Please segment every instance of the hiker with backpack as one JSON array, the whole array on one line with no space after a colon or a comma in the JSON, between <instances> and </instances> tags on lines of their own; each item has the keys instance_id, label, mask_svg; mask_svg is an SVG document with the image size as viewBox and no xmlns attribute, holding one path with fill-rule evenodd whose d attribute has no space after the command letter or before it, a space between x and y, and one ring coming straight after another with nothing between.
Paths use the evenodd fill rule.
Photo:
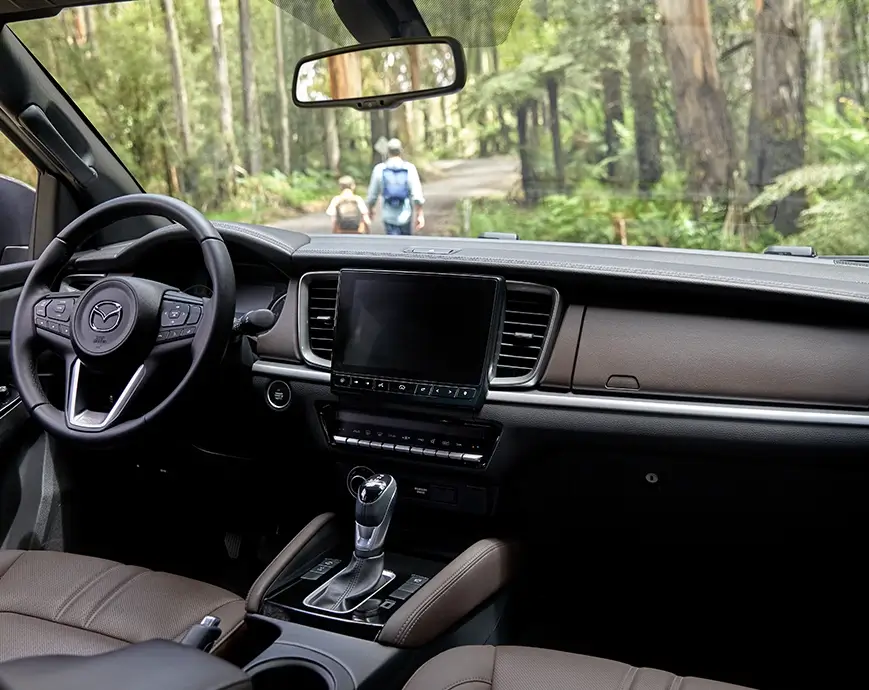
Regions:
<instances>
[{"instance_id":1,"label":"hiker with backpack","mask_svg":"<svg viewBox=\"0 0 869 690\"><path fill-rule=\"evenodd\" d=\"M370 181L368 195L368 205L373 211L379 197L383 198L382 212L386 235L411 235L414 229L421 230L425 224L423 209L424 200L421 183L417 169L413 164L401 159L402 147L400 140L392 138L387 144L387 160L375 166Z\"/></svg>"},{"instance_id":2,"label":"hiker with backpack","mask_svg":"<svg viewBox=\"0 0 869 690\"><path fill-rule=\"evenodd\" d=\"M370 233L371 222L367 205L361 197L355 194L355 180L349 176L342 176L338 181L341 192L332 199L326 212L332 219L332 233L346 233L361 234Z\"/></svg>"}]
</instances>

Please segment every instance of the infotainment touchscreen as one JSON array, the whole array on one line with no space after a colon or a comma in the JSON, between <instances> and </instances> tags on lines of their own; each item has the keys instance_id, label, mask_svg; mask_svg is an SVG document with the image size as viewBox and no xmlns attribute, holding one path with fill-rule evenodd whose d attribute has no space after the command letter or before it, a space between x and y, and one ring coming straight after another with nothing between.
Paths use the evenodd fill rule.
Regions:
<instances>
[{"instance_id":1,"label":"infotainment touchscreen","mask_svg":"<svg viewBox=\"0 0 869 690\"><path fill-rule=\"evenodd\" d=\"M332 361L333 386L366 389L378 392L460 399L475 399L486 384L502 310L503 282L499 277L357 270L343 270L340 274L339 291Z\"/></svg>"}]
</instances>

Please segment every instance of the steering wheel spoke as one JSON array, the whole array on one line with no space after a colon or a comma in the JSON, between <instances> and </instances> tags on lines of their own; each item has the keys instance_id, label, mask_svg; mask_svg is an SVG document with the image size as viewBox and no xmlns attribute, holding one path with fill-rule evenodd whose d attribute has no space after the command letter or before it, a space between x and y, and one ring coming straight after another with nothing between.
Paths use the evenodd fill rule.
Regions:
<instances>
[{"instance_id":1,"label":"steering wheel spoke","mask_svg":"<svg viewBox=\"0 0 869 690\"><path fill-rule=\"evenodd\" d=\"M142 387L149 374L148 369L144 363L138 367L117 395L109 395L101 410L89 409L89 398L93 394L88 383L88 377L93 375L79 358L74 356L69 358L67 369L65 417L68 428L89 432L97 432L108 428L120 419L124 411Z\"/></svg>"},{"instance_id":2,"label":"steering wheel spoke","mask_svg":"<svg viewBox=\"0 0 869 690\"><path fill-rule=\"evenodd\" d=\"M36 335L40 337L48 346L57 351L68 352L72 349L70 338L73 319L81 294L77 292L68 292L58 293L47 293L38 300L33 308L33 323Z\"/></svg>"}]
</instances>

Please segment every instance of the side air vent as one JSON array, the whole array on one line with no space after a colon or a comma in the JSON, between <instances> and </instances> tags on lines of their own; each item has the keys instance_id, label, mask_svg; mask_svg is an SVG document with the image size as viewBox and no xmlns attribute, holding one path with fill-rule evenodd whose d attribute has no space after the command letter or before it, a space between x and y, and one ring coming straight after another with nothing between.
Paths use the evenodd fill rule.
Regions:
<instances>
[{"instance_id":1,"label":"side air vent","mask_svg":"<svg viewBox=\"0 0 869 690\"><path fill-rule=\"evenodd\" d=\"M508 283L504 324L493 386L519 386L532 382L536 377L549 345L552 326L558 305L558 293L554 289L543 286L520 283Z\"/></svg>"},{"instance_id":2,"label":"side air vent","mask_svg":"<svg viewBox=\"0 0 869 690\"><path fill-rule=\"evenodd\" d=\"M327 369L331 364L338 285L338 272L323 272L305 274L300 281L299 302L299 326L302 354L308 363Z\"/></svg>"}]
</instances>

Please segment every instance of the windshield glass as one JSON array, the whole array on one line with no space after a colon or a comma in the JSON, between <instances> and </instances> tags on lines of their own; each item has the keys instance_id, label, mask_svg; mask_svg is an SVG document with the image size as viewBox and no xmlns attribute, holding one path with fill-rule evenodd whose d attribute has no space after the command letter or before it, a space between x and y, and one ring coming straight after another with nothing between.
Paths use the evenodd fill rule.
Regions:
<instances>
[{"instance_id":1,"label":"windshield glass","mask_svg":"<svg viewBox=\"0 0 869 690\"><path fill-rule=\"evenodd\" d=\"M469 71L468 86L459 94L408 103L394 110L361 113L351 109L297 109L291 99L293 67L301 57L336 44L265 0L138 0L134 2L64 10L54 18L17 23L13 29L87 115L147 191L180 196L214 219L254 222L309 232L357 232L476 236L486 232L517 233L521 239L752 251L779 244L812 245L821 254L869 254L867 163L869 159L869 52L865 31L869 0L748 0L525 0L504 42L496 46L465 46ZM329 61L329 80L382 79L382 75L360 74L376 62ZM434 68L424 53L399 68L406 80Z\"/></svg>"}]
</instances>

